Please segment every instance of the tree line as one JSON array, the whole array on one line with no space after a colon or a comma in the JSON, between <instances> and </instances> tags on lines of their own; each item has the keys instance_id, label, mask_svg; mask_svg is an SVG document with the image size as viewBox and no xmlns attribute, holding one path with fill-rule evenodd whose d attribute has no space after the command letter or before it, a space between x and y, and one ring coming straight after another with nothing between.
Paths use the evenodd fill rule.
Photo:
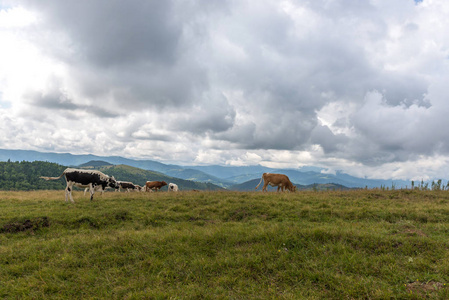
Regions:
<instances>
[{"instance_id":1,"label":"tree line","mask_svg":"<svg viewBox=\"0 0 449 300\"><path fill-rule=\"evenodd\" d=\"M53 181L46 181L38 177L43 176L59 176L68 167L54 163L39 161L30 162L26 161L16 162L12 162L9 160L6 162L0 162L0 190L14 190L18 191L41 190L58 190L66 188L66 184L64 179Z\"/></svg>"}]
</instances>

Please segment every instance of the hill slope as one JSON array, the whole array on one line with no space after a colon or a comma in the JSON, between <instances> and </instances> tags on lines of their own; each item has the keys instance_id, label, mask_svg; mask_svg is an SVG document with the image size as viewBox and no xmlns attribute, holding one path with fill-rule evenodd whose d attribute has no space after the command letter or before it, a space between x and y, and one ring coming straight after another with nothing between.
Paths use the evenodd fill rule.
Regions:
<instances>
[{"instance_id":1,"label":"hill slope","mask_svg":"<svg viewBox=\"0 0 449 300\"><path fill-rule=\"evenodd\" d=\"M66 167L55 163L43 162L30 162L22 161L20 162L0 162L0 190L19 190L23 191L34 190L54 190L65 189L66 185L64 179L53 181L46 181L38 177L41 176L60 176Z\"/></svg>"},{"instance_id":2,"label":"hill slope","mask_svg":"<svg viewBox=\"0 0 449 300\"><path fill-rule=\"evenodd\" d=\"M225 188L229 187L233 183L216 177L201 171L188 168L187 169L183 168L173 168L162 172L169 176L180 178L187 180L201 182L207 182Z\"/></svg>"},{"instance_id":3,"label":"hill slope","mask_svg":"<svg viewBox=\"0 0 449 300\"><path fill-rule=\"evenodd\" d=\"M138 168L126 165L117 165L115 166L104 166L97 168L111 176L114 176L117 180L124 181L130 181L136 184L143 186L145 185L146 181L164 181L168 183L172 182L173 183L177 184L180 190L224 190L220 187L211 183L197 182L168 176L162 173L151 171L145 170ZM161 190L166 191L168 186L164 186Z\"/></svg>"}]
</instances>

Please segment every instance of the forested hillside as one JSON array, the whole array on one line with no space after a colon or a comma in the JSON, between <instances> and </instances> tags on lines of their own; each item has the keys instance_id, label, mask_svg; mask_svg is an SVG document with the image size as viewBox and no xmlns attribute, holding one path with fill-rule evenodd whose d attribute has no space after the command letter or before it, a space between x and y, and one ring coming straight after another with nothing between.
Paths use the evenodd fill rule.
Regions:
<instances>
[{"instance_id":1,"label":"forested hillside","mask_svg":"<svg viewBox=\"0 0 449 300\"><path fill-rule=\"evenodd\" d=\"M8 161L6 162L0 162L0 190L49 190L64 189L66 186L64 179L50 181L46 181L38 177L42 176L60 176L66 167L59 164L39 161L29 162L25 161L19 162L14 162Z\"/></svg>"},{"instance_id":2,"label":"forested hillside","mask_svg":"<svg viewBox=\"0 0 449 300\"><path fill-rule=\"evenodd\" d=\"M64 178L48 181L38 178L42 176L58 177L68 167L54 163L38 161L30 162L25 161L19 162L14 162L8 161L6 162L0 162L0 190L21 190L25 191L34 190L54 190L65 189L66 185ZM130 181L143 186L146 181L151 181L156 180L176 183L181 190L190 190L194 189L201 190L222 190L222 188L210 183L196 182L167 176L161 173L149 171L124 165L108 165L96 168L108 175L114 176L116 180L125 181ZM87 168L91 169L94 167L88 164ZM162 189L167 191L167 186Z\"/></svg>"}]
</instances>

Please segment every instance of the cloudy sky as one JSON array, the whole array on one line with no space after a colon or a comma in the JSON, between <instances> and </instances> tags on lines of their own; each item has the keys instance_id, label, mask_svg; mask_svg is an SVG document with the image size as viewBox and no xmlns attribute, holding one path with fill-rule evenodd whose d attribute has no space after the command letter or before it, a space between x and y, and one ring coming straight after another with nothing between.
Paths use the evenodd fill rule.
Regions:
<instances>
[{"instance_id":1,"label":"cloudy sky","mask_svg":"<svg viewBox=\"0 0 449 300\"><path fill-rule=\"evenodd\" d=\"M70 0L0 1L0 149L28 149L49 152L69 152L75 154L113 155L187 165L211 164L228 165L262 165L270 167L286 167L319 166L332 173L339 169L357 177L406 179L449 178L449 1L443 0L284 0L179 0L167 1Z\"/></svg>"}]
</instances>

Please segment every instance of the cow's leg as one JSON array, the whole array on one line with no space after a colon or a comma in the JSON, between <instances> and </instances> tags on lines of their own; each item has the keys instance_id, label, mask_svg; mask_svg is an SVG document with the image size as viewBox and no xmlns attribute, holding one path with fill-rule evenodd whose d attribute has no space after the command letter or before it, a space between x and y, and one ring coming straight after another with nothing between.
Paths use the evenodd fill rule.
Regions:
<instances>
[{"instance_id":1,"label":"cow's leg","mask_svg":"<svg viewBox=\"0 0 449 300\"><path fill-rule=\"evenodd\" d=\"M68 202L68 195L70 191L70 188L68 184L65 190L65 201Z\"/></svg>"},{"instance_id":2,"label":"cow's leg","mask_svg":"<svg viewBox=\"0 0 449 300\"><path fill-rule=\"evenodd\" d=\"M93 194L92 193L95 187L92 183L90 183L88 184L89 194Z\"/></svg>"},{"instance_id":3,"label":"cow's leg","mask_svg":"<svg viewBox=\"0 0 449 300\"><path fill-rule=\"evenodd\" d=\"M74 199L73 198L73 193L72 195L73 188L71 188L70 191L69 195L70 197L71 202L74 203L75 203Z\"/></svg>"},{"instance_id":4,"label":"cow's leg","mask_svg":"<svg viewBox=\"0 0 449 300\"><path fill-rule=\"evenodd\" d=\"M268 182L266 181L264 181L263 189L262 190L263 192L267 192L267 190Z\"/></svg>"},{"instance_id":5,"label":"cow's leg","mask_svg":"<svg viewBox=\"0 0 449 300\"><path fill-rule=\"evenodd\" d=\"M68 201L68 197L69 197L71 202L74 203L73 197L72 195L73 185L71 184L67 184L66 191L65 199L67 203Z\"/></svg>"},{"instance_id":6,"label":"cow's leg","mask_svg":"<svg viewBox=\"0 0 449 300\"><path fill-rule=\"evenodd\" d=\"M90 182L90 198L91 202L93 200L93 196L95 191L95 186L93 186Z\"/></svg>"}]
</instances>

